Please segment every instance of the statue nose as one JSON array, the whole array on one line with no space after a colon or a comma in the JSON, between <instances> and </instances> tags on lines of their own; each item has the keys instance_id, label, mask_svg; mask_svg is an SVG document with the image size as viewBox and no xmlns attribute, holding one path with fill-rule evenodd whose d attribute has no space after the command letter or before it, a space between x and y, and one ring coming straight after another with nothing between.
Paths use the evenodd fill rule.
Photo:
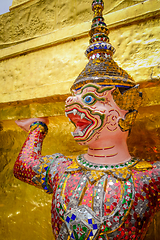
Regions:
<instances>
[{"instance_id":1,"label":"statue nose","mask_svg":"<svg viewBox=\"0 0 160 240\"><path fill-rule=\"evenodd\" d=\"M66 99L66 103L67 105L77 101L78 99L78 97L76 96L71 96Z\"/></svg>"}]
</instances>

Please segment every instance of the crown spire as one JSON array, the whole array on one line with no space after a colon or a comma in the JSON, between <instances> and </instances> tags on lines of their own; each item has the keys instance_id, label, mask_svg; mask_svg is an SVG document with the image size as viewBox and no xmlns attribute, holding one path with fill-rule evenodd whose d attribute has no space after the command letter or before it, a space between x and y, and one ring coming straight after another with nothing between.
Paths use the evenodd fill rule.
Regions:
<instances>
[{"instance_id":1,"label":"crown spire","mask_svg":"<svg viewBox=\"0 0 160 240\"><path fill-rule=\"evenodd\" d=\"M91 29L89 32L90 40L89 42L90 44L87 49L85 53L89 60L94 59L97 57L99 58L100 57L107 58L111 56L112 56L115 51L115 50L111 44L109 42L109 36L108 38L109 31L104 21L104 19L102 13L104 8L104 4L103 0L94 0L92 3L92 10L94 13L92 22Z\"/></svg>"},{"instance_id":2,"label":"crown spire","mask_svg":"<svg viewBox=\"0 0 160 240\"><path fill-rule=\"evenodd\" d=\"M89 32L90 39L89 41L89 45L86 50L85 54L89 60L88 64L80 74L72 85L71 90L80 88L87 83L95 83L101 85L106 85L125 88L130 88L136 85L131 76L124 70L118 66L118 65L112 58L115 51L114 47L110 44L108 35L109 31L106 24L105 24L102 12L104 8L104 4L103 0L93 0L92 5L92 10L94 14L92 22L91 29Z\"/></svg>"},{"instance_id":3,"label":"crown spire","mask_svg":"<svg viewBox=\"0 0 160 240\"><path fill-rule=\"evenodd\" d=\"M96 0L98 1L94 0L93 0L92 5L92 10L94 13L94 19L96 17L100 17L101 16L102 18L102 12L104 9L104 4L103 0Z\"/></svg>"}]
</instances>

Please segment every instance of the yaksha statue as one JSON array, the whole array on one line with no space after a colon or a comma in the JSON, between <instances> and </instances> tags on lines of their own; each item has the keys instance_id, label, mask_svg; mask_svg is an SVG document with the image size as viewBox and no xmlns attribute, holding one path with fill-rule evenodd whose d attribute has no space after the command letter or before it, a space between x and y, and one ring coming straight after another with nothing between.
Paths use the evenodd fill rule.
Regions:
<instances>
[{"instance_id":1,"label":"yaksha statue","mask_svg":"<svg viewBox=\"0 0 160 240\"><path fill-rule=\"evenodd\" d=\"M66 101L65 110L67 116L75 126L75 130L73 134L74 139L80 144L86 144L88 147L88 151L85 155L80 155L75 159L68 158L59 153L48 156L41 156L41 146L48 129L47 127L48 121L46 118L40 118L17 121L17 124L24 129L29 131L29 135L22 148L14 167L14 175L19 179L44 190L48 193L53 194L52 208L51 211L53 232L56 240L94 240L143 239L151 221L160 204L160 164L157 162L149 162L130 156L126 142L127 137L137 114L137 110L141 103L142 95L138 90L138 86L127 72L120 68L112 58L114 49L109 42L107 27L102 16L102 12L104 7L102 0L94 0L92 4L92 8L94 15L90 32L90 44L86 51L89 62L73 84L71 88L72 96L68 97Z\"/></svg>"}]
</instances>

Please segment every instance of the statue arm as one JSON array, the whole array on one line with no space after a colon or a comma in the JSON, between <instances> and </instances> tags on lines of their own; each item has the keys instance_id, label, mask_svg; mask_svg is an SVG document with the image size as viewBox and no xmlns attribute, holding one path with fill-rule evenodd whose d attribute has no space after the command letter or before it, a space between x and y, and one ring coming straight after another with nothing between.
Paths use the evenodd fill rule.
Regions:
<instances>
[{"instance_id":1,"label":"statue arm","mask_svg":"<svg viewBox=\"0 0 160 240\"><path fill-rule=\"evenodd\" d=\"M45 168L50 165L50 161L46 161L46 164L44 165L45 160L44 159L41 155L42 144L44 139L47 132L47 125L42 122L37 122L32 125L32 126L29 132L29 134L25 142L24 143L22 148L15 163L13 173L14 171L14 176L20 180L28 183L37 187L42 188L42 182L35 181L35 176L39 173L40 176L44 171L45 170L41 168ZM38 167L42 169L38 173L34 170L38 168L35 166L40 166Z\"/></svg>"},{"instance_id":2,"label":"statue arm","mask_svg":"<svg viewBox=\"0 0 160 240\"><path fill-rule=\"evenodd\" d=\"M66 157L59 153L51 155L42 156L41 154L42 144L48 129L46 124L48 124L48 119L44 118L38 118L34 119L31 119L16 121L17 125L21 127L23 130L28 131L29 129L29 134L19 154L14 166L14 176L20 180L45 190L48 193L52 193L58 183L59 180L65 171L66 168L72 163L71 159L66 158ZM30 127L31 124L31 129Z\"/></svg>"}]
</instances>

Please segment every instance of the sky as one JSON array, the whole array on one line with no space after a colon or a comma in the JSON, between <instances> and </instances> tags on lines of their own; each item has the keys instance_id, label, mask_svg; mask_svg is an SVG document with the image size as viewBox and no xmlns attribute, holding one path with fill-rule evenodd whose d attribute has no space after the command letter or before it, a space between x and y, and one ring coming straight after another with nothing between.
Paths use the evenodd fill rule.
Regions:
<instances>
[{"instance_id":1,"label":"sky","mask_svg":"<svg viewBox=\"0 0 160 240\"><path fill-rule=\"evenodd\" d=\"M9 8L12 4L12 1L14 0L0 0L0 15L5 13L8 12L9 12Z\"/></svg>"}]
</instances>

